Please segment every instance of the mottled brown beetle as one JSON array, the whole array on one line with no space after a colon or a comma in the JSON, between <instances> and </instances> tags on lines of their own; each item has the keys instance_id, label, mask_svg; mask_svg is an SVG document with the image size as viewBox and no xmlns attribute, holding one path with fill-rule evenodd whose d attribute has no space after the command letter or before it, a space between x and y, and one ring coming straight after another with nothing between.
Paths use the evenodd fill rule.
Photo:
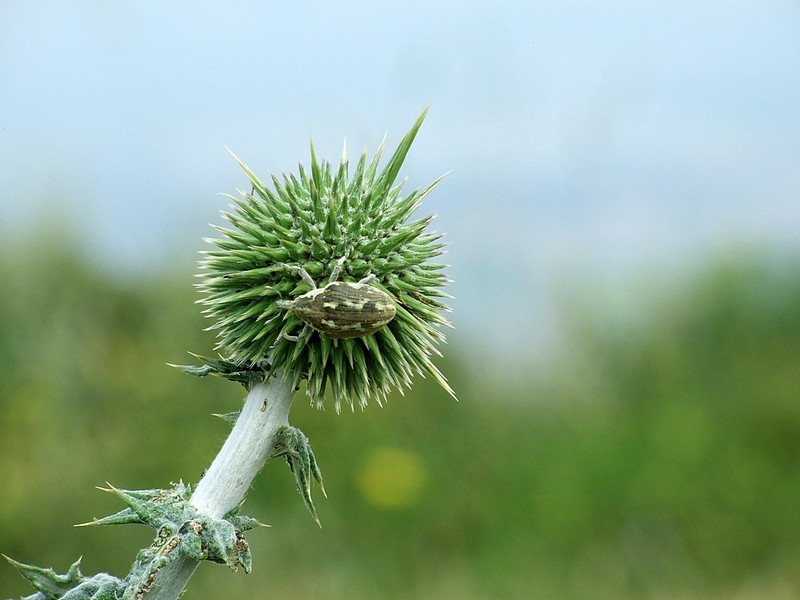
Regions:
<instances>
[{"instance_id":1,"label":"mottled brown beetle","mask_svg":"<svg viewBox=\"0 0 800 600\"><path fill-rule=\"evenodd\" d=\"M329 283L320 289L307 272L302 267L292 267L312 289L308 292L290 301L278 300L277 305L281 308L290 310L307 324L299 336L292 336L283 332L281 336L291 341L298 341L306 337L312 328L333 339L364 337L372 334L391 321L396 316L396 307L390 296L381 290L368 284L375 279L375 275L370 275L357 282L337 282L344 261L342 257L338 262L331 275Z\"/></svg>"}]
</instances>

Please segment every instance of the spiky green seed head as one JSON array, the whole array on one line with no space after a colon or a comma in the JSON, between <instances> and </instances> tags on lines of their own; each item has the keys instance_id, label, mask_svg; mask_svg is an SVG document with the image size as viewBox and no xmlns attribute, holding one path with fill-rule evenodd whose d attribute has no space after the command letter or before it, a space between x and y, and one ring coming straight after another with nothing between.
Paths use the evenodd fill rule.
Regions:
<instances>
[{"instance_id":1,"label":"spiky green seed head","mask_svg":"<svg viewBox=\"0 0 800 600\"><path fill-rule=\"evenodd\" d=\"M428 231L433 215L411 220L412 214L442 178L423 189L402 196L402 184L394 185L400 169L426 114L424 110L383 169L378 169L383 144L369 162L365 151L351 175L345 150L338 168L325 161L318 162L312 142L310 172L300 165L298 175L273 176L270 188L238 159L252 186L252 192L230 197L234 210L222 214L231 226L217 227L223 238L207 240L217 248L204 252L201 268L204 313L216 322L209 328L218 331L217 349L225 359L245 371L267 363L298 383L305 378L307 395L320 408L329 387L338 412L342 403L365 406L372 397L380 404L393 388L409 387L414 373L430 375L453 396L453 392L431 358L445 338L439 327L449 324L442 313L450 309L442 301L449 296L441 290L449 282L440 263L433 261L444 252L440 234ZM322 289L334 278L343 282L367 281L394 301L396 313L393 319L369 335L337 339L308 326L291 308L295 299L312 290L311 283Z\"/></svg>"}]
</instances>

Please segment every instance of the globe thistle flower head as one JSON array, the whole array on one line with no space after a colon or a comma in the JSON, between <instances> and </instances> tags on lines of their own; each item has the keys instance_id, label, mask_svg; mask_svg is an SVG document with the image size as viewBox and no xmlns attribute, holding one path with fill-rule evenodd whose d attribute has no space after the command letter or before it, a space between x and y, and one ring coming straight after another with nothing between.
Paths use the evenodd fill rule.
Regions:
<instances>
[{"instance_id":1,"label":"globe thistle flower head","mask_svg":"<svg viewBox=\"0 0 800 600\"><path fill-rule=\"evenodd\" d=\"M297 173L271 177L271 188L238 159L252 186L252 192L240 192L240 197L230 196L234 210L222 213L230 226L216 227L222 238L207 240L216 248L205 252L201 267L204 313L213 321L223 362L248 372L268 365L298 383L306 379L306 392L313 403L322 408L328 388L338 412L342 403L364 407L371 397L381 404L392 389L410 386L414 373L433 377L450 395L455 394L431 359L445 339L440 327L449 324L442 313L449 310L442 300L450 296L441 290L448 282L441 264L433 261L444 252L440 234L427 230L434 215L412 219L413 212L442 179L404 196L401 184L395 184L400 169L426 114L424 110L381 171L379 165L383 143L370 161L364 151L351 175L346 153L336 169L328 161L318 161L312 144L310 170L300 165ZM301 317L292 309L297 298L308 299L337 313L341 306L321 293L335 279L343 289L389 300L395 306L387 322L368 335L342 334ZM352 303L348 319L356 329L374 317L374 305L364 301Z\"/></svg>"}]
</instances>

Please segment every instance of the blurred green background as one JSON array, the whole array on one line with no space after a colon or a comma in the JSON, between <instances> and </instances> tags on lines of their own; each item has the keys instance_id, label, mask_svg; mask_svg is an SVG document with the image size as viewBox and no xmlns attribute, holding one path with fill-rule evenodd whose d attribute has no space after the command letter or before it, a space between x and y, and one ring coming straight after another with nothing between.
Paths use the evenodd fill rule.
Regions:
<instances>
[{"instance_id":1,"label":"blurred green background","mask_svg":"<svg viewBox=\"0 0 800 600\"><path fill-rule=\"evenodd\" d=\"M329 499L314 491L323 529L306 513L285 463L270 461L248 496L245 510L273 527L250 532L255 568L251 575L233 574L221 565L203 564L190 585L186 598L283 597L316 599L643 598L794 598L800 594L800 402L800 262L788 259L744 259L749 250L662 281L628 282L623 291L639 303L634 317L622 319L598 289L564 296L564 321L570 324L562 353L546 367L524 361L501 376L478 359L481 350L452 344L440 364L460 396L457 404L429 381L418 379L406 397L396 395L386 407L340 414L312 410L298 394L291 419L310 436L324 473ZM53 233L46 244L6 246L0 260L0 453L0 552L61 571L82 555L84 571L125 574L137 550L150 542L151 532L143 527L75 529L71 526L120 509L114 498L93 488L106 482L128 488L164 486L177 479L195 483L225 437L228 425L209 414L237 409L244 389L225 381L191 378L164 364L190 360L185 351L208 352L213 342L197 307L191 271L184 263L125 280L90 266L78 248ZM29 594L22 578L9 566L0 566L2 597Z\"/></svg>"},{"instance_id":2,"label":"blurred green background","mask_svg":"<svg viewBox=\"0 0 800 600\"><path fill-rule=\"evenodd\" d=\"M121 505L94 486L149 487L196 481L227 435L227 425L210 414L236 410L245 394L235 383L192 378L167 366L213 349L193 287L196 252L227 201L216 194L248 185L226 146L264 178L308 161L309 133L323 158L338 158L345 137L352 160L387 134L387 149L394 148L424 105L432 109L401 173L409 192L453 171L422 208L449 244L455 329L439 365L461 398L458 404L425 379L384 407L342 414L315 411L298 396L291 419L309 435L321 463L330 499L314 493L323 530L307 515L284 463L266 465L244 510L274 527L249 533L256 571L247 576L204 563L185 598L438 599L780 600L800 597L800 402L800 10L797 2L576 2L512 0L491 2L263 2L248 0L185 3L58 0L51 2L0 2L0 553L62 571L82 554L84 571L122 574L153 534L145 528L75 529L71 526L116 511ZM0 563L0 598L30 593L14 569Z\"/></svg>"}]
</instances>

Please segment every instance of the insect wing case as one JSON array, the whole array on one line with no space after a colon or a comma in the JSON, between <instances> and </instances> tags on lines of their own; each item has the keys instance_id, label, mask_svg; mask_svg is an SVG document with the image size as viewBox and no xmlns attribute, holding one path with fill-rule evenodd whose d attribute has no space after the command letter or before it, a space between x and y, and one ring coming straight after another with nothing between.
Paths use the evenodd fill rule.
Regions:
<instances>
[{"instance_id":1,"label":"insect wing case","mask_svg":"<svg viewBox=\"0 0 800 600\"><path fill-rule=\"evenodd\" d=\"M296 299L292 308L295 313L314 329L332 338L349 338L370 335L392 320L396 313L396 308L391 298L384 292L367 284L344 282L332 282L320 290L314 290Z\"/></svg>"}]
</instances>

